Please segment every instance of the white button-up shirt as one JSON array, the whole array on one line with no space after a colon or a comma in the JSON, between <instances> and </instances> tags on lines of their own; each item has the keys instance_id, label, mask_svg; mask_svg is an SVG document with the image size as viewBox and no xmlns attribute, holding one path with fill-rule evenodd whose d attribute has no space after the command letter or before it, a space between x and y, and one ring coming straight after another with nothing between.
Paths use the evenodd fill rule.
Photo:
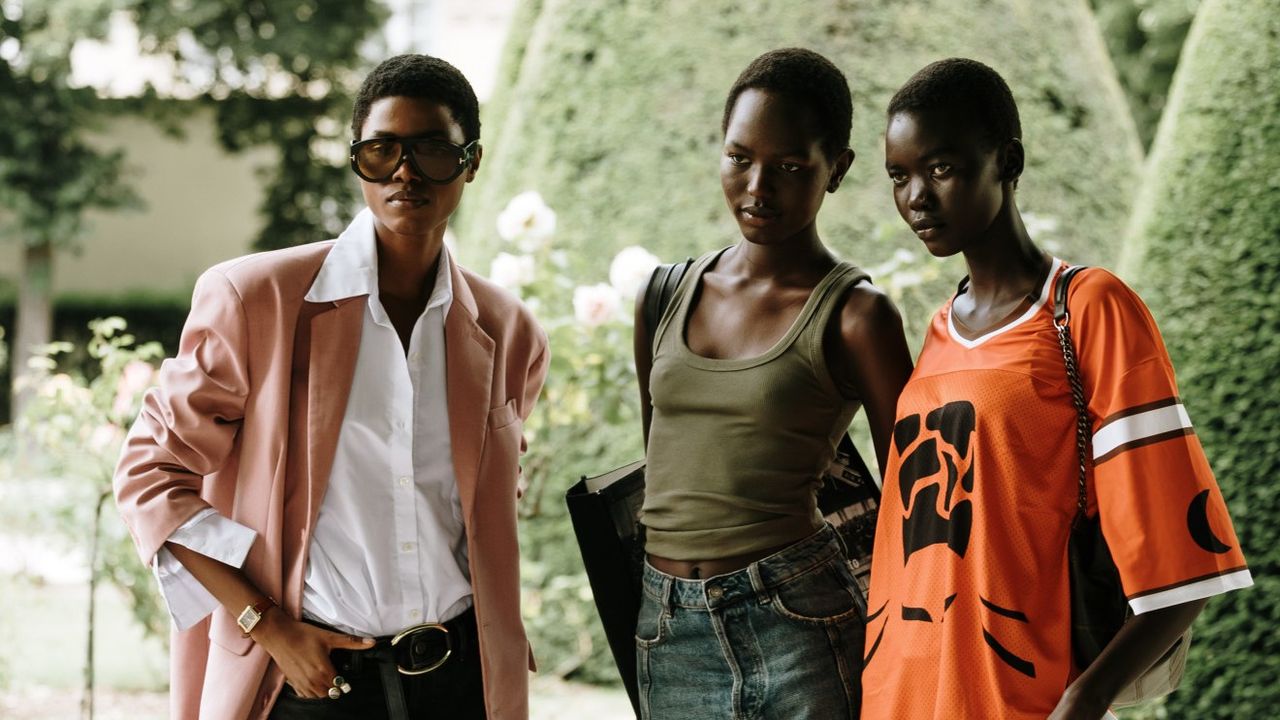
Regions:
<instances>
[{"instance_id":1,"label":"white button-up shirt","mask_svg":"<svg viewBox=\"0 0 1280 720\"><path fill-rule=\"evenodd\" d=\"M412 331L407 354L379 299L376 243L371 212L363 210L333 246L305 299L311 302L328 302L368 295L353 378L326 491L310 544L303 594L303 616L361 636L389 635L416 623L445 621L465 611L472 603L464 526L451 452L446 389L444 320L452 304L451 257L442 247L433 292ZM256 533L208 508L180 527L168 540L237 567L242 565ZM176 626L183 630L211 613L218 603L167 550L159 551L154 569Z\"/></svg>"}]
</instances>

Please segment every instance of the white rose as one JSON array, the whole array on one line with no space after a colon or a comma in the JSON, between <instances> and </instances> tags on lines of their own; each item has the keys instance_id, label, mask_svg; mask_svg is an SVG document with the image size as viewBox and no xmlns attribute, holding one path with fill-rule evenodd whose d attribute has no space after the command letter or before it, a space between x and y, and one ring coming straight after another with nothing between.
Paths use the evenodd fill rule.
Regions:
<instances>
[{"instance_id":1,"label":"white rose","mask_svg":"<svg viewBox=\"0 0 1280 720\"><path fill-rule=\"evenodd\" d=\"M499 214L496 222L499 235L508 242L517 242L518 246L526 252L531 252L539 247L554 234L556 227L556 214L543 200L537 191L526 191L515 196Z\"/></svg>"},{"instance_id":2,"label":"white rose","mask_svg":"<svg viewBox=\"0 0 1280 720\"><path fill-rule=\"evenodd\" d=\"M656 256L639 246L630 246L620 251L612 261L609 272L610 283L623 298L634 298L642 286L648 279L660 261Z\"/></svg>"},{"instance_id":3,"label":"white rose","mask_svg":"<svg viewBox=\"0 0 1280 720\"><path fill-rule=\"evenodd\" d=\"M515 290L532 282L534 278L535 270L534 261L532 257L525 255L518 256L506 253L500 253L492 260L489 276L492 281L505 288Z\"/></svg>"},{"instance_id":4,"label":"white rose","mask_svg":"<svg viewBox=\"0 0 1280 720\"><path fill-rule=\"evenodd\" d=\"M576 320L585 327L592 328L600 325L616 317L621 307L621 294L611 285L601 283L588 286L580 286L575 289L573 299L574 312Z\"/></svg>"}]
</instances>

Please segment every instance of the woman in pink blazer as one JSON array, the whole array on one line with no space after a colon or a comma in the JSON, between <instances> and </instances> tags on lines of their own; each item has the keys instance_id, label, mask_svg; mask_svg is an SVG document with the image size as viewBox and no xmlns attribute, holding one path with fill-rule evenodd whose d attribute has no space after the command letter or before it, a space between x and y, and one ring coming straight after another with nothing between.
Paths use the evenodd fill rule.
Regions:
<instances>
[{"instance_id":1,"label":"woman in pink blazer","mask_svg":"<svg viewBox=\"0 0 1280 720\"><path fill-rule=\"evenodd\" d=\"M442 242L448 219L480 165L478 105L468 82L454 67L433 57L408 55L389 59L367 77L355 105L351 162L368 205L337 240L239 258L210 268L198 281L177 355L162 365L159 387L149 392L124 448L115 479L116 499L143 561L154 568L177 628L172 641L172 715L176 718L409 718L431 708L450 717L527 718L527 675L534 665L519 610L516 506L523 424L539 394L549 361L545 335L517 299L455 263Z\"/></svg>"}]
</instances>

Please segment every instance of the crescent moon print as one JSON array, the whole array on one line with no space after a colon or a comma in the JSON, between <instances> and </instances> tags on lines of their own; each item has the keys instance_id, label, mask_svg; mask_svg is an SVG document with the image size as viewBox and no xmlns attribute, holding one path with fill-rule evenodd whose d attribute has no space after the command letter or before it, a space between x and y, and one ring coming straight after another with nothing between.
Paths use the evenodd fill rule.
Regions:
<instances>
[{"instance_id":1,"label":"crescent moon print","mask_svg":"<svg viewBox=\"0 0 1280 720\"><path fill-rule=\"evenodd\" d=\"M1195 496L1188 507L1187 516L1187 523L1190 534L1197 545L1209 552L1217 554L1225 553L1231 550L1231 546L1223 543L1213 533L1210 527L1207 511L1207 507L1210 491L1206 489Z\"/></svg>"}]
</instances>

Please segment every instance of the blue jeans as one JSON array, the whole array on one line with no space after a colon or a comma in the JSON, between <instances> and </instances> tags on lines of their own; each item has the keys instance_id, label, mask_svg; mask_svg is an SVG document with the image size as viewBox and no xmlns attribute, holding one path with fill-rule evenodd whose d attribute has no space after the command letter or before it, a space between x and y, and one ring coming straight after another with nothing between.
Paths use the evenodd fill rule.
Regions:
<instances>
[{"instance_id":1,"label":"blue jeans","mask_svg":"<svg viewBox=\"0 0 1280 720\"><path fill-rule=\"evenodd\" d=\"M865 607L834 530L828 525L813 535L733 573L702 580L687 580L664 574L645 563L642 603L637 625L637 665L642 720L830 720L859 717Z\"/></svg>"}]
</instances>

